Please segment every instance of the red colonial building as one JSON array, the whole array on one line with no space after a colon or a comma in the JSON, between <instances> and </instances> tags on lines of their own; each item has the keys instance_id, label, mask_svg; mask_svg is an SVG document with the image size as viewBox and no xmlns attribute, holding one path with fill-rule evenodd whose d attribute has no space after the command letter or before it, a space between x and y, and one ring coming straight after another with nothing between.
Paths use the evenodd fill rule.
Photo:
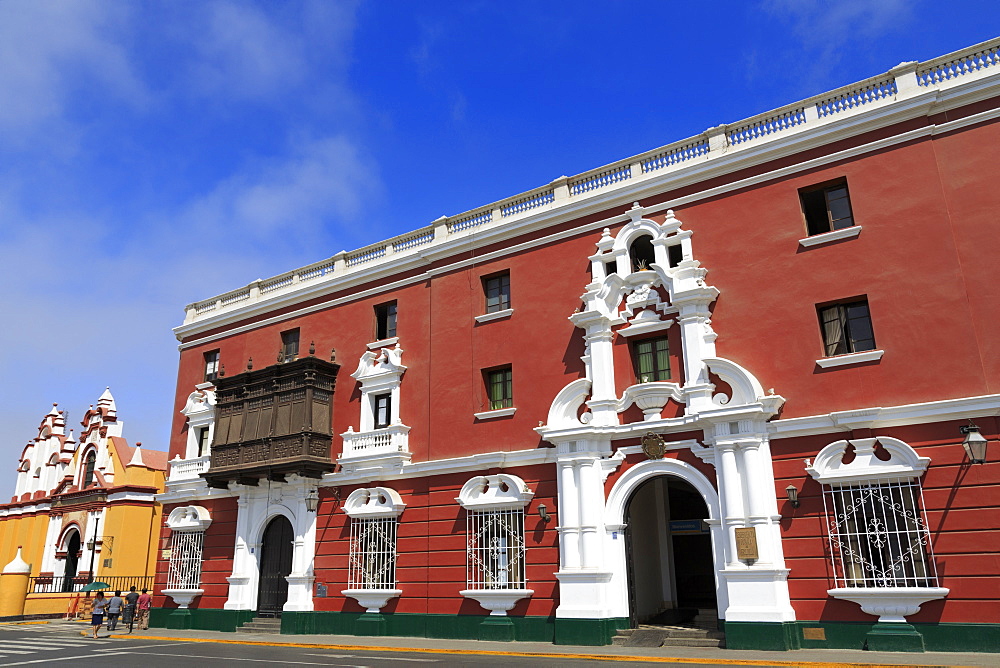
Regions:
<instances>
[{"instance_id":1,"label":"red colonial building","mask_svg":"<svg viewBox=\"0 0 1000 668\"><path fill-rule=\"evenodd\" d=\"M280 628L280 632L541 640L565 644L605 644L643 622L677 645L676 627L689 627L734 647L1000 651L1000 466L996 464L1000 406L1000 272L987 253L999 232L1000 190L992 183L1000 148L1000 43L999 39L924 63L904 63L885 74L605 166L189 306L176 334L181 348L157 584L154 624L199 628Z\"/></svg>"}]
</instances>

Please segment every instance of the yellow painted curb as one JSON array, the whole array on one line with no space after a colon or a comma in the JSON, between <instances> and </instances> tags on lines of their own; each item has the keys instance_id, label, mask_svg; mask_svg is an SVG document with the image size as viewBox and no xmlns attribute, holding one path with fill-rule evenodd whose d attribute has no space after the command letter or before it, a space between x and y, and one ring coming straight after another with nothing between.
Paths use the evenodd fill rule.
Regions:
<instances>
[{"instance_id":1,"label":"yellow painted curb","mask_svg":"<svg viewBox=\"0 0 1000 668\"><path fill-rule=\"evenodd\" d=\"M593 660L604 661L625 661L659 663L732 665L755 666L785 666L819 668L913 668L913 664L883 664L765 660L726 659L672 657L653 657L629 655L584 654L504 651L403 647L393 647L281 642L250 641L221 639L168 637L162 636L145 636L131 634L108 636L113 638L246 645L358 651L423 653L438 654L467 654L474 655ZM960 666L923 666L920 668L964 668Z\"/></svg>"},{"instance_id":2,"label":"yellow painted curb","mask_svg":"<svg viewBox=\"0 0 1000 668\"><path fill-rule=\"evenodd\" d=\"M0 625L6 626L11 625L31 625L48 624L50 620L35 620L33 621L7 622L0 622Z\"/></svg>"}]
</instances>

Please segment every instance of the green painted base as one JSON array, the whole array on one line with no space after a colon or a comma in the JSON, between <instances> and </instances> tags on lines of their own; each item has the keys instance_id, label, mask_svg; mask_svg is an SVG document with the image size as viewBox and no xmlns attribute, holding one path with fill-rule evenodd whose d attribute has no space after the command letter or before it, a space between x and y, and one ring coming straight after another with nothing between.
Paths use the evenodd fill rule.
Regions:
<instances>
[{"instance_id":1,"label":"green painted base","mask_svg":"<svg viewBox=\"0 0 1000 668\"><path fill-rule=\"evenodd\" d=\"M514 625L510 618L506 616L488 616L479 624L479 639L490 641L502 641L509 642L515 640L515 630Z\"/></svg>"},{"instance_id":2,"label":"green painted base","mask_svg":"<svg viewBox=\"0 0 1000 668\"><path fill-rule=\"evenodd\" d=\"M451 639L484 639L483 634L490 635L489 639L540 642L553 642L554 619L545 617L504 617L502 621L503 630L497 630L491 621L488 629L484 630L484 623L490 617L481 615L448 615L396 613L392 614L380 614L382 621L376 632L380 635L399 637L417 637ZM372 635L373 626L364 613L314 612L284 612L281 618L282 634Z\"/></svg>"},{"instance_id":3,"label":"green painted base","mask_svg":"<svg viewBox=\"0 0 1000 668\"><path fill-rule=\"evenodd\" d=\"M367 613L367 612L358 616L355 627L358 635L373 636L382 636L386 635L386 621L384 616L379 613Z\"/></svg>"},{"instance_id":4,"label":"green painted base","mask_svg":"<svg viewBox=\"0 0 1000 668\"><path fill-rule=\"evenodd\" d=\"M722 625L726 638L726 647L732 649L745 649L775 651L782 651L800 649L798 628L795 622L726 622Z\"/></svg>"},{"instance_id":5,"label":"green painted base","mask_svg":"<svg viewBox=\"0 0 1000 668\"><path fill-rule=\"evenodd\" d=\"M179 629L197 629L233 632L243 624L252 620L255 612L243 610L193 609L184 610L163 608L152 608L150 612L150 626L156 628Z\"/></svg>"},{"instance_id":6,"label":"green painted base","mask_svg":"<svg viewBox=\"0 0 1000 668\"><path fill-rule=\"evenodd\" d=\"M883 624L859 622L823 622L797 621L800 647L804 649L864 649L886 651L971 652L1000 653L1000 624L962 624L952 623L930 624ZM897 628L906 626L913 633L898 634ZM919 637L922 649L918 649L914 634Z\"/></svg>"},{"instance_id":7,"label":"green painted base","mask_svg":"<svg viewBox=\"0 0 1000 668\"><path fill-rule=\"evenodd\" d=\"M876 623L866 635L866 649L874 651L925 652L923 637L913 626L903 623Z\"/></svg>"},{"instance_id":8,"label":"green painted base","mask_svg":"<svg viewBox=\"0 0 1000 668\"><path fill-rule=\"evenodd\" d=\"M383 614L324 612L285 612L281 618L281 634L351 635L548 642L560 645L594 646L609 645L617 630L630 627L626 618L594 619L567 619L535 616L494 618L485 615ZM913 633L900 634L900 625L857 622L823 622L799 621L783 623L753 622L725 622L726 644L731 649L783 650L804 649L867 649L883 651L918 651L917 638L927 652L977 652L1000 653L1000 624L907 624ZM150 625L162 628L232 631L253 618L254 611L195 609L185 611L159 608L151 610Z\"/></svg>"},{"instance_id":9,"label":"green painted base","mask_svg":"<svg viewBox=\"0 0 1000 668\"><path fill-rule=\"evenodd\" d=\"M555 626L554 644L561 645L600 646L612 644L612 639L619 629L626 629L630 626L628 618L592 619L582 619L556 618Z\"/></svg>"}]
</instances>

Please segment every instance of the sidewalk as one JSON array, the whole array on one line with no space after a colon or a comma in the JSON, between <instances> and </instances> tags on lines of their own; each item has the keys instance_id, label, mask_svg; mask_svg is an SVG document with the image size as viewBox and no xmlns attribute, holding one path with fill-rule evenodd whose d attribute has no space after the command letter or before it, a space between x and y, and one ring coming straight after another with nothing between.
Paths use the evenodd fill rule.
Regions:
<instances>
[{"instance_id":1,"label":"sidewalk","mask_svg":"<svg viewBox=\"0 0 1000 668\"><path fill-rule=\"evenodd\" d=\"M1000 666L1000 655L980 653L927 653L921 654L874 652L854 650L803 650L780 652L673 647L650 648L613 646L592 647L555 645L535 642L500 642L399 637L361 637L355 636L243 634L196 630L149 629L128 635L112 634L113 638L174 640L178 641L303 646L330 649L361 651L412 651L429 653L533 656L557 658L568 657L608 661L627 659L634 661L683 664L696 662L723 665L811 666L816 668L834 666Z\"/></svg>"}]
</instances>

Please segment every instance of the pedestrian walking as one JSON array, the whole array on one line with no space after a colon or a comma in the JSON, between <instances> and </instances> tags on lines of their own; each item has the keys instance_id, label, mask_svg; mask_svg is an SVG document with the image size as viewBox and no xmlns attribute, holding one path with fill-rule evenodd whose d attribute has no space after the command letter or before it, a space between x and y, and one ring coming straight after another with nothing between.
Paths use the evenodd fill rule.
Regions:
<instances>
[{"instance_id":1,"label":"pedestrian walking","mask_svg":"<svg viewBox=\"0 0 1000 668\"><path fill-rule=\"evenodd\" d=\"M147 589L143 587L141 595L137 598L137 609L138 617L137 622L140 630L148 630L148 621L151 602L151 596L147 593Z\"/></svg>"},{"instance_id":2,"label":"pedestrian walking","mask_svg":"<svg viewBox=\"0 0 1000 668\"><path fill-rule=\"evenodd\" d=\"M129 593L125 595L124 599L126 603L122 619L123 623L128 625L130 634L133 631L137 608L137 602L140 596L137 592L135 586L131 586Z\"/></svg>"},{"instance_id":3,"label":"pedestrian walking","mask_svg":"<svg viewBox=\"0 0 1000 668\"><path fill-rule=\"evenodd\" d=\"M98 631L103 623L105 611L108 601L105 597L103 591L98 591L95 597L92 609L92 617L91 624L93 628L93 639L98 639Z\"/></svg>"},{"instance_id":4,"label":"pedestrian walking","mask_svg":"<svg viewBox=\"0 0 1000 668\"><path fill-rule=\"evenodd\" d=\"M120 591L116 591L115 596L110 599L107 606L107 614L108 618L107 623L107 627L109 631L115 631L124 603Z\"/></svg>"}]
</instances>

